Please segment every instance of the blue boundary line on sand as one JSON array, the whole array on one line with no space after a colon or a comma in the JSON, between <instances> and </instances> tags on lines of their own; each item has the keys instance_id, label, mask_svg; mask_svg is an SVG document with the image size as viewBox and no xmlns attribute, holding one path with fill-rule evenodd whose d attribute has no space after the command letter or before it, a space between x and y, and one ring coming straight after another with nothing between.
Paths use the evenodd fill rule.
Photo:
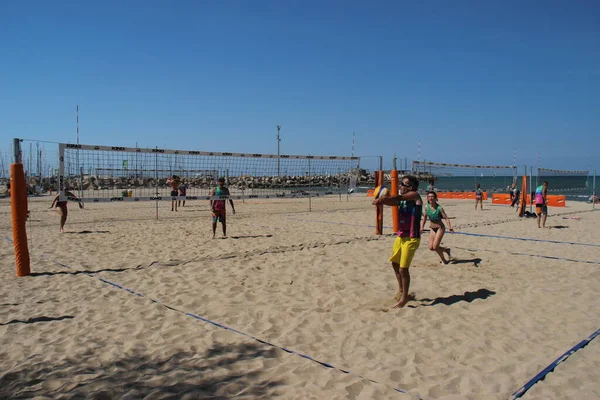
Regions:
<instances>
[{"instance_id":1,"label":"blue boundary line on sand","mask_svg":"<svg viewBox=\"0 0 600 400\"><path fill-rule=\"evenodd\" d=\"M160 300L154 299L134 290L91 273L83 273L92 278L98 279L102 282L140 297L145 298L168 309L193 318L210 324L216 327L234 332L263 344L279 349L287 353L296 355L303 358L316 363L324 367L337 370L345 374L354 375L360 378L386 387L397 392L415 397L419 400L426 400L421 395L411 393L405 389L390 386L359 374L352 373L352 372L335 366L329 363L318 360L307 355L269 342L258 338L246 333L195 314L180 310L167 304L161 302ZM45 258L52 262L70 270L78 271L72 267L52 259L42 254L41 257ZM5 240L12 242L14 241L7 236L4 236Z\"/></svg>"},{"instance_id":2,"label":"blue boundary line on sand","mask_svg":"<svg viewBox=\"0 0 600 400\"><path fill-rule=\"evenodd\" d=\"M600 334L600 328L591 335L573 347L558 358L519 389L511 395L511 400L517 399L524 395L530 388L538 382L544 379L546 375L554 370L560 363L564 361L577 351L584 347L596 337ZM574 244L588 246L600 246L595 244L575 243L524 238L517 238L494 235L474 234L462 232L454 232L454 234L458 234L509 239L517 240L534 241L567 244ZM513 255L521 255L538 257L551 259L594 264L600 264L600 262L589 261L585 260L577 260L550 256L546 256L524 253L512 252ZM308 220L292 219L293 220L307 222L317 222L333 224L338 224L358 226L366 226L347 223L340 223L324 221L312 221ZM367 227L376 227L370 225Z\"/></svg>"},{"instance_id":3,"label":"blue boundary line on sand","mask_svg":"<svg viewBox=\"0 0 600 400\"><path fill-rule=\"evenodd\" d=\"M517 255L534 257L555 260L559 260L572 262L592 264L600 265L600 262L586 260L582 260L549 256L528 253L516 252L503 252L486 249L468 248L455 246L452 248L456 248L469 251L484 251L497 253L502 254Z\"/></svg>"},{"instance_id":4,"label":"blue boundary line on sand","mask_svg":"<svg viewBox=\"0 0 600 400\"><path fill-rule=\"evenodd\" d=\"M600 334L600 328L593 333L589 336L574 346L555 360L548 366L539 373L511 395L511 400L517 399L524 395L530 388L538 382L544 380L547 374L551 372L562 362L569 358L573 354L588 344L596 337Z\"/></svg>"},{"instance_id":5,"label":"blue boundary line on sand","mask_svg":"<svg viewBox=\"0 0 600 400\"><path fill-rule=\"evenodd\" d=\"M454 232L453 234L469 236L481 237L498 238L512 240L530 241L551 243L558 244L564 244L585 246L596 247L600 247L600 244L595 244L576 242L569 242L541 239L527 238L515 237L496 235L491 235L474 233L464 232ZM347 223L326 221L310 220L299 219L291 218L286 219L291 220L305 222L312 222L330 224L345 225L363 227L375 228L375 225L364 225ZM383 226L386 228L393 229L393 227L389 226Z\"/></svg>"}]
</instances>

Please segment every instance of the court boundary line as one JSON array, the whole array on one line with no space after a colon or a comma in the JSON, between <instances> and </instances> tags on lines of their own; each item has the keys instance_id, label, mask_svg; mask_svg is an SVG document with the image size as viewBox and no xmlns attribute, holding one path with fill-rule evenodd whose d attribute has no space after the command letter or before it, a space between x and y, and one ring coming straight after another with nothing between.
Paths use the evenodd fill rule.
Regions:
<instances>
[{"instance_id":1,"label":"court boundary line","mask_svg":"<svg viewBox=\"0 0 600 400\"><path fill-rule=\"evenodd\" d=\"M594 247L600 247L600 244L595 244L576 242L568 242L544 239L526 238L516 237L497 235L491 235L475 233L465 232L453 232L452 234L458 235L473 236L483 237L498 238L510 240L530 241L560 244L576 245ZM302 222L311 222L329 224L347 225L351 226L364 227L375 228L375 225L366 225L337 222L326 221L310 220L291 218L285 218L291 220ZM393 229L393 226L383 226L384 228Z\"/></svg>"},{"instance_id":2,"label":"court boundary line","mask_svg":"<svg viewBox=\"0 0 600 400\"><path fill-rule=\"evenodd\" d=\"M453 246L453 248L470 251L479 251L490 252L500 254L505 254L514 255L535 257L547 259L566 261L572 262L592 264L596 264L600 265L600 262L593 261L564 258L552 256L541 255L528 253L514 252L503 252L494 250L486 249L470 248L457 246Z\"/></svg>"},{"instance_id":3,"label":"court boundary line","mask_svg":"<svg viewBox=\"0 0 600 400\"><path fill-rule=\"evenodd\" d=\"M537 383L544 380L547 375L551 372L561 363L569 358L573 354L579 350L586 346L595 338L600 334L600 328L593 333L589 336L584 339L568 350L551 363L511 395L510 399L513 400L517 399L524 395L527 391Z\"/></svg>"},{"instance_id":4,"label":"court boundary line","mask_svg":"<svg viewBox=\"0 0 600 400\"><path fill-rule=\"evenodd\" d=\"M398 387L394 387L359 374L337 367L332 364L318 360L306 354L278 345L274 344L228 326L198 315L181 310L175 307L171 306L151 297L147 296L142 293L106 279L93 273L85 272L81 273L90 277L139 297L144 298L154 303L176 312L193 318L212 325L219 328L233 332L260 343L306 359L329 369L337 370L347 375L353 375L368 381L385 387L399 393L413 396L419 400L428 400L418 394L412 393L405 389ZM75 271L77 271L77 269L48 257L43 253L39 256L62 267ZM13 244L13 240L4 234L4 239Z\"/></svg>"}]
</instances>

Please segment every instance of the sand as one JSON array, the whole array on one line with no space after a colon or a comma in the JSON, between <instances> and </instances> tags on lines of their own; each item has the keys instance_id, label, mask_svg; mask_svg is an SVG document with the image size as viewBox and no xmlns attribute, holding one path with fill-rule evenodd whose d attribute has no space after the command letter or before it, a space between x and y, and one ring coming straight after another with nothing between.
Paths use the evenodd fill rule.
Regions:
<instances>
[{"instance_id":1,"label":"sand","mask_svg":"<svg viewBox=\"0 0 600 400\"><path fill-rule=\"evenodd\" d=\"M12 243L4 239L0 243L2 287L0 291L0 398L172 398L399 399L505 399L563 353L599 328L597 287L600 280L600 215L587 204L570 202L566 208L550 208L549 229L538 229L534 219L519 219L512 208L484 203L485 211L475 211L471 201L446 199L442 203L459 235L446 234L443 244L452 248L453 263L442 266L436 254L428 250L426 233L411 267L413 300L403 309L392 309L397 286L388 260L394 237L374 235L374 210L366 196L313 198L309 212L307 199L236 202L237 215L228 212L228 239L212 239L208 201L189 201L177 212L170 212L170 202L160 202L158 221L155 202L87 204L83 211L70 203L66 234L58 233L59 216L48 208L52 198L37 198L30 201L31 217L28 226L33 276L16 278ZM522 399L579 399L600 397L600 343L594 340L529 390ZM0 234L11 237L9 202L0 199ZM466 235L462 232L543 240L536 242ZM289 349L336 367L329 368L281 348ZM385 225L391 225L391 210L386 208ZM593 243L589 246L542 241ZM221 325L196 319L187 312ZM108 280L132 291L121 290Z\"/></svg>"}]
</instances>

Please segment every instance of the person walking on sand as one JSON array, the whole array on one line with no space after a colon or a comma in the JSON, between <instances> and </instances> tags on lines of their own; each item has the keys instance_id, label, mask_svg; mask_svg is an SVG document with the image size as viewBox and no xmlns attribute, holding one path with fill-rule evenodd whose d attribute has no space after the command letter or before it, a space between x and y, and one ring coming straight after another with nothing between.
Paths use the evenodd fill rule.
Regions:
<instances>
[{"instance_id":1,"label":"person walking on sand","mask_svg":"<svg viewBox=\"0 0 600 400\"><path fill-rule=\"evenodd\" d=\"M221 222L222 226L223 236L225 239L227 237L226 230L226 199L212 200L211 198L210 203L212 214L212 223L213 239L215 238L217 225L218 222ZM227 187L225 187L225 179L222 177L218 179L218 186L212 190L211 197L216 196L230 196L230 193ZM233 214L236 213L233 201L229 199Z\"/></svg>"},{"instance_id":2,"label":"person walking on sand","mask_svg":"<svg viewBox=\"0 0 600 400\"><path fill-rule=\"evenodd\" d=\"M392 264L393 269L399 286L399 291L397 297L397 302L392 308L401 308L405 306L409 299L410 277L409 269L414 256L420 244L420 226L422 215L423 205L421 197L417 191L419 184L418 179L414 176L404 176L400 183L400 194L393 196L387 196L376 199L372 202L373 205L380 206L384 205L398 207L398 223L399 229L393 245L392 255L389 260Z\"/></svg>"},{"instance_id":3,"label":"person walking on sand","mask_svg":"<svg viewBox=\"0 0 600 400\"><path fill-rule=\"evenodd\" d=\"M65 189L64 194L68 199L64 201L60 201L60 193L55 197L50 207L52 209L56 207L56 211L57 211L61 218L60 223L60 232L64 234L64 228L68 215L68 211L67 204L69 199L77 201L80 209L83 209L83 205L80 199L79 199L71 192Z\"/></svg>"},{"instance_id":4,"label":"person walking on sand","mask_svg":"<svg viewBox=\"0 0 600 400\"><path fill-rule=\"evenodd\" d=\"M187 184L184 182L182 182L178 189L179 193L179 196L185 198L182 200L178 200L178 205L184 207L185 205L185 199L187 192Z\"/></svg>"},{"instance_id":5,"label":"person walking on sand","mask_svg":"<svg viewBox=\"0 0 600 400\"><path fill-rule=\"evenodd\" d=\"M511 199L511 203L510 207L514 207L519 205L520 197L520 192L518 188L516 186L516 182L511 185L510 193ZM518 211L518 206L517 208L517 213Z\"/></svg>"},{"instance_id":6,"label":"person walking on sand","mask_svg":"<svg viewBox=\"0 0 600 400\"><path fill-rule=\"evenodd\" d=\"M475 210L477 210L477 205L480 204L480 209L483 210L483 202L482 204L483 198L483 192L480 184L477 184L475 192L475 198L476 202L475 205Z\"/></svg>"},{"instance_id":7,"label":"person walking on sand","mask_svg":"<svg viewBox=\"0 0 600 400\"><path fill-rule=\"evenodd\" d=\"M441 246L441 242L445 232L446 228L443 222L445 219L449 232L454 232L449 219L444 210L437 202L437 195L434 191L427 194L427 200L426 211L421 226L421 234L424 230L425 224L429 218L430 224L430 232L428 240L428 246L431 251L435 251L439 256L443 264L448 264L451 257L451 252L450 248ZM448 260L445 259L444 254L445 252L448 256Z\"/></svg>"},{"instance_id":8,"label":"person walking on sand","mask_svg":"<svg viewBox=\"0 0 600 400\"><path fill-rule=\"evenodd\" d=\"M542 223L541 227L546 228L545 224L547 216L547 194L548 182L544 181L542 185L537 186L535 192L535 198L537 218L537 223L539 229L540 227L540 220Z\"/></svg>"},{"instance_id":9,"label":"person walking on sand","mask_svg":"<svg viewBox=\"0 0 600 400\"><path fill-rule=\"evenodd\" d=\"M167 179L167 184L171 187L171 191L170 194L172 198L172 211L177 211L177 197L179 192L178 191L180 184L181 184L180 177L176 175L171 176L173 177Z\"/></svg>"}]
</instances>

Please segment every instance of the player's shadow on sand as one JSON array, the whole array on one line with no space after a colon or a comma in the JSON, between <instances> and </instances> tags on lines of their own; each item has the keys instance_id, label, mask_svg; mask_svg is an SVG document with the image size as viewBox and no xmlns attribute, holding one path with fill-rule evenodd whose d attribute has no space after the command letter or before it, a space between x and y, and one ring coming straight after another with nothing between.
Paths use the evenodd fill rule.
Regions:
<instances>
[{"instance_id":1,"label":"player's shadow on sand","mask_svg":"<svg viewBox=\"0 0 600 400\"><path fill-rule=\"evenodd\" d=\"M8 325L21 323L24 324L30 324L42 322L46 322L59 321L67 319L72 319L75 317L66 315L67 316L55 317L44 317L46 316L30 318L26 320L12 320L8 322L4 323L0 323L0 326L4 326Z\"/></svg>"},{"instance_id":2,"label":"player's shadow on sand","mask_svg":"<svg viewBox=\"0 0 600 400\"><path fill-rule=\"evenodd\" d=\"M33 272L29 275L33 277L40 276L47 276L66 275L95 274L103 272L123 272L132 270L136 270L144 268L140 266L139 267L129 268L111 268L95 270L79 270L63 271L41 272Z\"/></svg>"},{"instance_id":3,"label":"player's shadow on sand","mask_svg":"<svg viewBox=\"0 0 600 400\"><path fill-rule=\"evenodd\" d=\"M265 377L265 363L275 362L282 353L271 347L252 342L222 345L215 345L211 348L176 352L165 351L164 355L150 352L151 348L144 348L142 339L142 349L130 355L111 356L109 360L99 363L95 357L77 357L73 354L65 359L56 355L47 361L23 363L0 376L0 398L32 398L39 397L56 398L64 396L70 398L90 398L92 392L97 399L138 398L179 398L212 399L241 398L245 399L278 397L278 387L285 385L284 379L273 376ZM56 385L45 385L39 384L49 381Z\"/></svg>"},{"instance_id":4,"label":"player's shadow on sand","mask_svg":"<svg viewBox=\"0 0 600 400\"><path fill-rule=\"evenodd\" d=\"M97 234L110 233L110 231L98 231L82 230L84 231L74 232L63 232L66 234Z\"/></svg>"},{"instance_id":5,"label":"player's shadow on sand","mask_svg":"<svg viewBox=\"0 0 600 400\"><path fill-rule=\"evenodd\" d=\"M421 307L434 306L438 304L443 304L449 306L457 303L462 301L469 302L469 303L477 299L481 299L483 300L497 293L486 289L480 289L474 292L466 292L462 295L453 295L446 297L438 297L432 300L433 299L418 299L422 302L432 302L427 304L421 304L417 306L407 306L412 308Z\"/></svg>"},{"instance_id":6,"label":"player's shadow on sand","mask_svg":"<svg viewBox=\"0 0 600 400\"><path fill-rule=\"evenodd\" d=\"M265 235L243 235L229 236L230 238L235 239L255 238L269 238L274 236L271 234L267 234Z\"/></svg>"},{"instance_id":7,"label":"player's shadow on sand","mask_svg":"<svg viewBox=\"0 0 600 400\"><path fill-rule=\"evenodd\" d=\"M557 226L552 226L549 228L554 229L566 229L570 228L568 226L560 225L555 225Z\"/></svg>"},{"instance_id":8,"label":"player's shadow on sand","mask_svg":"<svg viewBox=\"0 0 600 400\"><path fill-rule=\"evenodd\" d=\"M450 261L450 264L474 264L475 267L479 267L482 260L481 258L473 258L471 259L454 259Z\"/></svg>"}]
</instances>

